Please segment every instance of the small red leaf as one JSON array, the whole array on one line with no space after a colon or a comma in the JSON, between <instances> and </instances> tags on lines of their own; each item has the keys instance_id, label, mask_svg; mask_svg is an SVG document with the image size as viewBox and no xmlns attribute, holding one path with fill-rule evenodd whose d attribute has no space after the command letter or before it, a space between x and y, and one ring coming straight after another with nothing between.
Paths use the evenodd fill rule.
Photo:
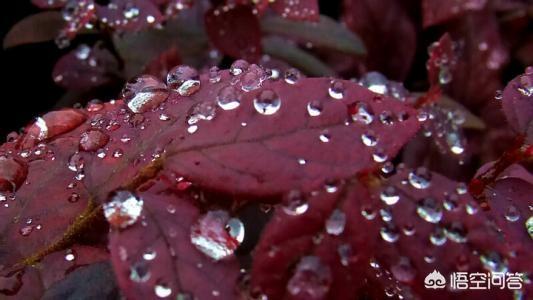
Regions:
<instances>
[{"instance_id":1,"label":"small red leaf","mask_svg":"<svg viewBox=\"0 0 533 300\"><path fill-rule=\"evenodd\" d=\"M178 194L173 194L174 188L160 181L145 192L139 193L138 197L144 201L142 216L143 221L121 231L115 230L110 233L110 247L114 269L120 286L126 297L130 299L149 299L159 297L170 297L176 299L187 296L192 296L199 299L234 299L236 295L236 285L239 274L239 265L235 258L227 258L221 261L215 261L210 257L196 249L191 242L196 234L202 235L202 239L199 244L209 248L217 253L224 250L225 244L212 244L213 233L203 232L195 232L193 225L201 218L199 210L193 205L192 200L186 193ZM216 223L209 223L210 228L214 229L221 224ZM224 223L220 229L226 234L224 227Z\"/></svg>"},{"instance_id":2,"label":"small red leaf","mask_svg":"<svg viewBox=\"0 0 533 300\"><path fill-rule=\"evenodd\" d=\"M422 3L424 27L440 24L450 20L461 16L469 11L473 11L482 10L486 5L488 1L486 0L423 0Z\"/></svg>"},{"instance_id":3,"label":"small red leaf","mask_svg":"<svg viewBox=\"0 0 533 300\"><path fill-rule=\"evenodd\" d=\"M526 71L526 73L517 77L508 83L503 92L502 105L503 110L508 122L514 130L524 135L532 125L533 115L533 68L529 67Z\"/></svg>"},{"instance_id":4,"label":"small red leaf","mask_svg":"<svg viewBox=\"0 0 533 300\"><path fill-rule=\"evenodd\" d=\"M115 79L118 73L118 63L113 55L106 49L98 45L92 47L82 44L76 49L63 56L56 64L53 71L53 77L55 82L59 85L67 89L84 90L88 90L108 83Z\"/></svg>"},{"instance_id":5,"label":"small red leaf","mask_svg":"<svg viewBox=\"0 0 533 300\"><path fill-rule=\"evenodd\" d=\"M3 41L3 45L4 49L26 44L44 42L54 40L58 35L65 24L65 23L60 13L56 12L42 12L27 17L15 24L6 35Z\"/></svg>"},{"instance_id":6,"label":"small red leaf","mask_svg":"<svg viewBox=\"0 0 533 300\"><path fill-rule=\"evenodd\" d=\"M261 32L259 22L256 15L254 15L250 7L242 5L226 8L215 8L208 11L205 16L205 20L206 30L209 37L214 46L224 54L234 58L240 58L247 59L251 61L258 61L261 53Z\"/></svg>"},{"instance_id":7,"label":"small red leaf","mask_svg":"<svg viewBox=\"0 0 533 300\"><path fill-rule=\"evenodd\" d=\"M398 1L376 0L344 0L343 20L349 28L360 36L363 41L368 53L365 62L366 69L369 71L379 71L391 79L402 80L407 76L414 58L416 46L416 32L413 23Z\"/></svg>"}]
</instances>

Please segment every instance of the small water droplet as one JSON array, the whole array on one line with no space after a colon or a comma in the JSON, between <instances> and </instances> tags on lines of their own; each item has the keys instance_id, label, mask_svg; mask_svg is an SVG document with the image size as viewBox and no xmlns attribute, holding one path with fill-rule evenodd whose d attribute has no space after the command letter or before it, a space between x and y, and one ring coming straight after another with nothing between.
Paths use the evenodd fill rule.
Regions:
<instances>
[{"instance_id":1,"label":"small water droplet","mask_svg":"<svg viewBox=\"0 0 533 300\"><path fill-rule=\"evenodd\" d=\"M486 269L491 272L499 272L504 273L508 271L508 269L507 262L503 259L499 253L492 251L488 252L481 255L480 256L480 260L484 267Z\"/></svg>"},{"instance_id":2,"label":"small water droplet","mask_svg":"<svg viewBox=\"0 0 533 300\"><path fill-rule=\"evenodd\" d=\"M275 92L271 90L266 89L261 91L253 101L255 110L261 114L266 115L272 115L279 111L281 104L281 100Z\"/></svg>"},{"instance_id":3,"label":"small water droplet","mask_svg":"<svg viewBox=\"0 0 533 300\"><path fill-rule=\"evenodd\" d=\"M294 68L290 68L285 72L284 77L285 82L292 85L296 84L300 79L301 78L301 74L300 71Z\"/></svg>"},{"instance_id":4,"label":"small water droplet","mask_svg":"<svg viewBox=\"0 0 533 300\"><path fill-rule=\"evenodd\" d=\"M426 189L430 186L432 177L431 172L424 167L420 167L415 170L411 171L408 176L408 180L411 185L412 186L417 189Z\"/></svg>"},{"instance_id":5,"label":"small water droplet","mask_svg":"<svg viewBox=\"0 0 533 300\"><path fill-rule=\"evenodd\" d=\"M154 287L154 291L157 297L162 298L164 298L169 297L172 293L172 289L167 285L163 283L157 283Z\"/></svg>"},{"instance_id":6,"label":"small water droplet","mask_svg":"<svg viewBox=\"0 0 533 300\"><path fill-rule=\"evenodd\" d=\"M439 227L437 227L430 235L429 239L432 244L437 246L441 246L445 244L447 240L447 238L445 234L443 229Z\"/></svg>"},{"instance_id":7,"label":"small water droplet","mask_svg":"<svg viewBox=\"0 0 533 300\"><path fill-rule=\"evenodd\" d=\"M400 199L400 196L395 187L391 186L387 186L380 194L380 199L388 205L393 205L397 203Z\"/></svg>"},{"instance_id":8,"label":"small water droplet","mask_svg":"<svg viewBox=\"0 0 533 300\"><path fill-rule=\"evenodd\" d=\"M326 143L330 142L331 138L331 136L328 131L324 131L320 134L319 138L321 142Z\"/></svg>"},{"instance_id":9,"label":"small water droplet","mask_svg":"<svg viewBox=\"0 0 533 300\"><path fill-rule=\"evenodd\" d=\"M339 100L343 98L344 96L345 90L344 85L342 81L334 80L330 83L330 85L328 89L328 93L331 98Z\"/></svg>"},{"instance_id":10,"label":"small water droplet","mask_svg":"<svg viewBox=\"0 0 533 300\"><path fill-rule=\"evenodd\" d=\"M147 249L142 255L143 259L147 261L150 261L155 259L157 255L157 252L155 250L151 249Z\"/></svg>"},{"instance_id":11,"label":"small water droplet","mask_svg":"<svg viewBox=\"0 0 533 300\"><path fill-rule=\"evenodd\" d=\"M249 68L249 64L247 61L243 60L237 60L230 66L230 70L229 71L232 75L237 76L241 74Z\"/></svg>"},{"instance_id":12,"label":"small water droplet","mask_svg":"<svg viewBox=\"0 0 533 300\"><path fill-rule=\"evenodd\" d=\"M214 119L216 115L216 103L209 101L204 101L196 104L192 107L189 114L188 113L187 122L189 125L193 125L197 123L201 120L210 121Z\"/></svg>"},{"instance_id":13,"label":"small water droplet","mask_svg":"<svg viewBox=\"0 0 533 300\"><path fill-rule=\"evenodd\" d=\"M366 125L368 125L372 123L374 119L374 113L372 109L368 104L361 102L356 102L351 104L347 106L348 113L351 118L354 122L357 122Z\"/></svg>"},{"instance_id":14,"label":"small water droplet","mask_svg":"<svg viewBox=\"0 0 533 300\"><path fill-rule=\"evenodd\" d=\"M140 261L132 265L130 269L130 273L129 278L134 282L141 283L146 282L150 279L151 275L148 268L148 264L144 261Z\"/></svg>"},{"instance_id":15,"label":"small water droplet","mask_svg":"<svg viewBox=\"0 0 533 300\"><path fill-rule=\"evenodd\" d=\"M378 142L378 139L376 135L373 131L367 131L361 135L361 140L365 146L372 147L376 146Z\"/></svg>"},{"instance_id":16,"label":"small water droplet","mask_svg":"<svg viewBox=\"0 0 533 300\"><path fill-rule=\"evenodd\" d=\"M360 79L359 83L363 86L372 91L375 93L382 94L387 94L388 90L387 86L388 82L388 79L382 74L378 72L368 72Z\"/></svg>"},{"instance_id":17,"label":"small water droplet","mask_svg":"<svg viewBox=\"0 0 533 300\"><path fill-rule=\"evenodd\" d=\"M520 213L518 209L515 206L511 205L507 208L507 209L505 213L505 218L510 222L515 222L519 220L520 218Z\"/></svg>"},{"instance_id":18,"label":"small water droplet","mask_svg":"<svg viewBox=\"0 0 533 300\"><path fill-rule=\"evenodd\" d=\"M79 143L79 147L81 151L95 151L105 146L109 141L109 136L101 131L94 129L86 131L81 135Z\"/></svg>"},{"instance_id":19,"label":"small water droplet","mask_svg":"<svg viewBox=\"0 0 533 300\"><path fill-rule=\"evenodd\" d=\"M313 100L307 104L307 111L309 115L313 117L318 116L322 113L323 107L322 102L319 100Z\"/></svg>"},{"instance_id":20,"label":"small water droplet","mask_svg":"<svg viewBox=\"0 0 533 300\"><path fill-rule=\"evenodd\" d=\"M209 71L208 75L210 83L218 83L221 79L221 73L218 67L214 66L210 68Z\"/></svg>"},{"instance_id":21,"label":"small water droplet","mask_svg":"<svg viewBox=\"0 0 533 300\"><path fill-rule=\"evenodd\" d=\"M526 220L525 225L526 229L531 239L533 239L533 216L531 216Z\"/></svg>"},{"instance_id":22,"label":"small water droplet","mask_svg":"<svg viewBox=\"0 0 533 300\"><path fill-rule=\"evenodd\" d=\"M77 152L70 156L70 157L67 165L68 169L74 172L80 172L83 170L84 166L84 159L80 153Z\"/></svg>"},{"instance_id":23,"label":"small water droplet","mask_svg":"<svg viewBox=\"0 0 533 300\"><path fill-rule=\"evenodd\" d=\"M391 267L391 272L395 279L401 282L407 283L412 282L416 275L416 271L410 261L407 257L400 257L399 261Z\"/></svg>"},{"instance_id":24,"label":"small water droplet","mask_svg":"<svg viewBox=\"0 0 533 300\"><path fill-rule=\"evenodd\" d=\"M433 223L438 223L442 219L443 213L442 209L440 206L438 201L431 197L427 197L418 201L417 206L417 214L423 219L428 222Z\"/></svg>"},{"instance_id":25,"label":"small water droplet","mask_svg":"<svg viewBox=\"0 0 533 300\"><path fill-rule=\"evenodd\" d=\"M444 232L446 236L448 239L457 243L465 243L467 240L467 234L466 230L463 225L459 222L453 222L445 226Z\"/></svg>"},{"instance_id":26,"label":"small water droplet","mask_svg":"<svg viewBox=\"0 0 533 300\"><path fill-rule=\"evenodd\" d=\"M308 210L308 204L304 196L300 191L296 190L292 190L285 195L282 200L282 208L285 213L289 215L296 216L300 215L304 213Z\"/></svg>"},{"instance_id":27,"label":"small water droplet","mask_svg":"<svg viewBox=\"0 0 533 300\"><path fill-rule=\"evenodd\" d=\"M390 223L386 223L380 230L380 234L383 240L387 242L392 243L396 242L399 238L399 234L398 230L395 226Z\"/></svg>"},{"instance_id":28,"label":"small water droplet","mask_svg":"<svg viewBox=\"0 0 533 300\"><path fill-rule=\"evenodd\" d=\"M71 262L75 260L76 259L76 255L74 251L72 249L68 249L66 252L65 256L65 260Z\"/></svg>"},{"instance_id":29,"label":"small water droplet","mask_svg":"<svg viewBox=\"0 0 533 300\"><path fill-rule=\"evenodd\" d=\"M200 82L198 72L197 70L189 66L183 65L179 65L170 70L167 76L167 83L168 87L175 90L182 96L189 96L197 92L200 88Z\"/></svg>"},{"instance_id":30,"label":"small water droplet","mask_svg":"<svg viewBox=\"0 0 533 300\"><path fill-rule=\"evenodd\" d=\"M329 234L334 235L341 235L344 230L344 229L346 222L346 215L341 210L337 209L335 209L330 216L326 222L326 230Z\"/></svg>"}]
</instances>

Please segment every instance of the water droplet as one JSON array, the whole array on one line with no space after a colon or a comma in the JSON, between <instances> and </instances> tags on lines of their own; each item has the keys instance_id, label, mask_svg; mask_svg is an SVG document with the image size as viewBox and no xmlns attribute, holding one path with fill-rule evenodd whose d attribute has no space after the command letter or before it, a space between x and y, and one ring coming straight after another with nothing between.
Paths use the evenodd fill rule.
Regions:
<instances>
[{"instance_id":1,"label":"water droplet","mask_svg":"<svg viewBox=\"0 0 533 300\"><path fill-rule=\"evenodd\" d=\"M327 295L332 281L331 271L327 265L323 264L319 257L313 256L307 256L301 258L301 259L295 268L294 272L287 285L287 291L293 296L303 299L322 299Z\"/></svg>"},{"instance_id":2,"label":"water droplet","mask_svg":"<svg viewBox=\"0 0 533 300\"><path fill-rule=\"evenodd\" d=\"M139 8L135 6L131 3L128 3L125 7L123 11L123 14L126 19L133 19L138 17L140 12Z\"/></svg>"},{"instance_id":3,"label":"water droplet","mask_svg":"<svg viewBox=\"0 0 533 300\"><path fill-rule=\"evenodd\" d=\"M300 79L301 78L301 74L300 71L294 68L291 68L285 71L284 78L285 82L292 85L296 84Z\"/></svg>"},{"instance_id":4,"label":"water droplet","mask_svg":"<svg viewBox=\"0 0 533 300\"><path fill-rule=\"evenodd\" d=\"M225 110L232 110L240 106L240 100L239 95L237 91L233 86L229 85L227 86L222 88L219 92L217 98L217 102L218 106Z\"/></svg>"},{"instance_id":5,"label":"water droplet","mask_svg":"<svg viewBox=\"0 0 533 300\"><path fill-rule=\"evenodd\" d=\"M376 135L373 131L367 131L361 135L361 140L365 146L372 147L376 146L378 142L378 139Z\"/></svg>"},{"instance_id":6,"label":"water droplet","mask_svg":"<svg viewBox=\"0 0 533 300\"><path fill-rule=\"evenodd\" d=\"M329 234L334 235L341 235L344 230L344 229L346 222L346 215L341 210L337 209L335 209L330 216L326 222L326 230Z\"/></svg>"},{"instance_id":7,"label":"water droplet","mask_svg":"<svg viewBox=\"0 0 533 300\"><path fill-rule=\"evenodd\" d=\"M206 255L216 260L220 260L233 254L244 238L244 227L241 221L237 219L230 218L227 212L219 210L207 212L205 215L201 216L195 224L191 228L191 241L196 248Z\"/></svg>"},{"instance_id":8,"label":"water droplet","mask_svg":"<svg viewBox=\"0 0 533 300\"><path fill-rule=\"evenodd\" d=\"M525 225L526 229L531 239L533 239L533 216L531 216L526 220Z\"/></svg>"},{"instance_id":9,"label":"water droplet","mask_svg":"<svg viewBox=\"0 0 533 300\"><path fill-rule=\"evenodd\" d=\"M350 104L347 109L348 109L348 113L351 118L354 122L358 122L365 125L368 125L372 123L374 119L374 113L372 109L368 104L361 102L357 102Z\"/></svg>"},{"instance_id":10,"label":"water droplet","mask_svg":"<svg viewBox=\"0 0 533 300\"><path fill-rule=\"evenodd\" d=\"M462 224L458 222L452 222L445 227L444 232L447 238L457 243L464 243L468 240L466 236L467 234L466 230Z\"/></svg>"},{"instance_id":11,"label":"water droplet","mask_svg":"<svg viewBox=\"0 0 533 300\"><path fill-rule=\"evenodd\" d=\"M282 208L285 213L289 215L295 216L300 215L304 213L308 210L308 204L304 196L300 191L296 190L292 190L286 194L283 198L282 203Z\"/></svg>"},{"instance_id":12,"label":"water droplet","mask_svg":"<svg viewBox=\"0 0 533 300\"><path fill-rule=\"evenodd\" d=\"M438 201L431 197L427 197L418 201L417 206L417 214L423 219L428 222L433 223L438 223L442 219L443 213Z\"/></svg>"},{"instance_id":13,"label":"water droplet","mask_svg":"<svg viewBox=\"0 0 533 300\"><path fill-rule=\"evenodd\" d=\"M130 273L129 278L134 282L141 283L146 282L150 279L151 275L148 268L148 264L144 261L140 261L132 265L130 269Z\"/></svg>"},{"instance_id":14,"label":"water droplet","mask_svg":"<svg viewBox=\"0 0 533 300\"><path fill-rule=\"evenodd\" d=\"M386 223L380 230L380 234L383 240L387 242L392 243L396 242L399 238L399 233L396 227L390 223Z\"/></svg>"},{"instance_id":15,"label":"water droplet","mask_svg":"<svg viewBox=\"0 0 533 300\"><path fill-rule=\"evenodd\" d=\"M126 83L126 84L122 91L122 95L127 104L128 108L134 113L141 113L156 107L168 98L169 92L165 84L160 81L155 77L150 75L143 75L133 79Z\"/></svg>"},{"instance_id":16,"label":"water droplet","mask_svg":"<svg viewBox=\"0 0 533 300\"><path fill-rule=\"evenodd\" d=\"M143 207L143 200L128 191L119 191L114 194L109 202L105 203L103 207L104 215L111 226L115 228L119 228L123 229L136 223L142 213Z\"/></svg>"},{"instance_id":17,"label":"water droplet","mask_svg":"<svg viewBox=\"0 0 533 300\"><path fill-rule=\"evenodd\" d=\"M451 195L446 194L445 197L443 204L444 208L449 211L452 211L458 208L459 205L458 202L459 201L457 196L453 194Z\"/></svg>"},{"instance_id":18,"label":"water droplet","mask_svg":"<svg viewBox=\"0 0 533 300\"><path fill-rule=\"evenodd\" d=\"M372 155L373 160L376 162L381 163L385 162L388 158L388 157L384 150L382 149L377 149Z\"/></svg>"},{"instance_id":19,"label":"water droplet","mask_svg":"<svg viewBox=\"0 0 533 300\"><path fill-rule=\"evenodd\" d=\"M159 120L163 121L167 121L171 119L172 118L168 115L164 113L162 113L161 115L160 113Z\"/></svg>"},{"instance_id":20,"label":"water droplet","mask_svg":"<svg viewBox=\"0 0 533 300\"><path fill-rule=\"evenodd\" d=\"M68 201L68 202L73 203L75 203L79 201L80 197L80 195L76 193L73 193L69 196Z\"/></svg>"},{"instance_id":21,"label":"water droplet","mask_svg":"<svg viewBox=\"0 0 533 300\"><path fill-rule=\"evenodd\" d=\"M380 122L385 125L392 125L394 124L394 120L393 115L390 111L384 111L380 113L379 118Z\"/></svg>"},{"instance_id":22,"label":"water droplet","mask_svg":"<svg viewBox=\"0 0 533 300\"><path fill-rule=\"evenodd\" d=\"M257 89L261 87L261 83L267 78L265 73L263 69L257 65L253 64L249 68L241 77L240 79L241 83L241 89L246 92L248 92Z\"/></svg>"},{"instance_id":23,"label":"water droplet","mask_svg":"<svg viewBox=\"0 0 533 300\"><path fill-rule=\"evenodd\" d=\"M154 287L154 291L157 297L161 298L165 298L171 295L172 293L172 289L167 285L163 283L157 283Z\"/></svg>"},{"instance_id":24,"label":"water droplet","mask_svg":"<svg viewBox=\"0 0 533 300\"><path fill-rule=\"evenodd\" d=\"M444 245L446 243L447 239L443 229L439 227L437 227L430 235L430 241L433 245L440 246Z\"/></svg>"},{"instance_id":25,"label":"water droplet","mask_svg":"<svg viewBox=\"0 0 533 300\"><path fill-rule=\"evenodd\" d=\"M218 83L221 79L221 73L218 67L214 66L210 68L209 71L208 75L210 83Z\"/></svg>"},{"instance_id":26,"label":"water droplet","mask_svg":"<svg viewBox=\"0 0 533 300\"><path fill-rule=\"evenodd\" d=\"M255 110L261 114L266 115L272 115L276 113L280 109L281 105L281 100L275 92L271 90L265 89L259 93L257 97L253 100Z\"/></svg>"},{"instance_id":27,"label":"water droplet","mask_svg":"<svg viewBox=\"0 0 533 300\"><path fill-rule=\"evenodd\" d=\"M440 84L443 85L449 84L452 80L453 78L449 68L447 65L441 65L439 71L438 77L439 81Z\"/></svg>"},{"instance_id":28,"label":"water droplet","mask_svg":"<svg viewBox=\"0 0 533 300\"><path fill-rule=\"evenodd\" d=\"M376 217L376 213L373 209L369 208L365 208L361 210L361 213L363 217L364 217L368 220L372 220Z\"/></svg>"},{"instance_id":29,"label":"water droplet","mask_svg":"<svg viewBox=\"0 0 533 300\"><path fill-rule=\"evenodd\" d=\"M328 91L330 97L338 100L343 98L344 96L345 90L344 85L342 81L333 80L330 84Z\"/></svg>"},{"instance_id":30,"label":"water droplet","mask_svg":"<svg viewBox=\"0 0 533 300\"><path fill-rule=\"evenodd\" d=\"M80 44L76 50L75 55L77 59L81 60L85 60L89 57L91 53L91 49L88 45L84 44Z\"/></svg>"},{"instance_id":31,"label":"water droplet","mask_svg":"<svg viewBox=\"0 0 533 300\"><path fill-rule=\"evenodd\" d=\"M80 150L85 151L95 151L103 147L107 144L109 140L109 136L99 130L89 130L82 133L80 138L79 145Z\"/></svg>"},{"instance_id":32,"label":"water droplet","mask_svg":"<svg viewBox=\"0 0 533 300\"><path fill-rule=\"evenodd\" d=\"M84 160L81 154L77 152L70 156L67 166L69 169L70 170L74 172L79 172L83 170L84 166Z\"/></svg>"},{"instance_id":33,"label":"water droplet","mask_svg":"<svg viewBox=\"0 0 533 300\"><path fill-rule=\"evenodd\" d=\"M510 222L515 222L519 220L520 218L520 213L518 209L513 205L510 205L507 209L505 213L505 218Z\"/></svg>"},{"instance_id":34,"label":"water droplet","mask_svg":"<svg viewBox=\"0 0 533 300\"><path fill-rule=\"evenodd\" d=\"M508 268L507 263L501 256L501 255L496 252L492 251L489 252L481 255L480 256L480 260L484 267L486 269L491 272L501 272L503 273L508 272Z\"/></svg>"},{"instance_id":35,"label":"water droplet","mask_svg":"<svg viewBox=\"0 0 533 300\"><path fill-rule=\"evenodd\" d=\"M187 120L187 124L192 125L197 123L201 120L210 121L215 118L216 114L216 103L209 101L204 101L196 104L192 107L190 112L188 115Z\"/></svg>"},{"instance_id":36,"label":"water droplet","mask_svg":"<svg viewBox=\"0 0 533 300\"><path fill-rule=\"evenodd\" d=\"M143 259L147 261L150 261L155 259L157 255L157 252L155 250L151 249L147 249L142 255Z\"/></svg>"},{"instance_id":37,"label":"water droplet","mask_svg":"<svg viewBox=\"0 0 533 300\"><path fill-rule=\"evenodd\" d=\"M395 187L391 186L387 186L380 194L380 199L388 205L393 205L397 203L400 199L400 196Z\"/></svg>"},{"instance_id":38,"label":"water droplet","mask_svg":"<svg viewBox=\"0 0 533 300\"><path fill-rule=\"evenodd\" d=\"M230 66L230 70L229 71L232 75L237 76L241 74L248 69L249 65L249 64L247 61L243 60L237 60Z\"/></svg>"},{"instance_id":39,"label":"water droplet","mask_svg":"<svg viewBox=\"0 0 533 300\"><path fill-rule=\"evenodd\" d=\"M379 94L385 94L388 92L387 83L388 85L388 80L385 76L378 72L368 72L360 79L359 83L363 86L372 91Z\"/></svg>"},{"instance_id":40,"label":"water droplet","mask_svg":"<svg viewBox=\"0 0 533 300\"><path fill-rule=\"evenodd\" d=\"M326 143L330 142L331 138L331 136L328 131L324 131L320 134L319 138L321 142Z\"/></svg>"},{"instance_id":41,"label":"water droplet","mask_svg":"<svg viewBox=\"0 0 533 300\"><path fill-rule=\"evenodd\" d=\"M65 256L65 260L71 262L75 260L76 259L76 255L74 251L72 249L68 249L66 252Z\"/></svg>"},{"instance_id":42,"label":"water droplet","mask_svg":"<svg viewBox=\"0 0 533 300\"><path fill-rule=\"evenodd\" d=\"M124 153L122 149L118 149L114 150L112 155L114 158L118 158L122 157Z\"/></svg>"},{"instance_id":43,"label":"water droplet","mask_svg":"<svg viewBox=\"0 0 533 300\"><path fill-rule=\"evenodd\" d=\"M170 70L167 76L167 83L168 87L175 90L182 96L189 96L197 92L200 88L200 82L198 72L197 70L189 66L183 65L179 65Z\"/></svg>"},{"instance_id":44,"label":"water droplet","mask_svg":"<svg viewBox=\"0 0 533 300\"><path fill-rule=\"evenodd\" d=\"M322 102L318 100L313 100L307 104L307 111L309 115L313 117L318 116L322 113L323 107Z\"/></svg>"},{"instance_id":45,"label":"water droplet","mask_svg":"<svg viewBox=\"0 0 533 300\"><path fill-rule=\"evenodd\" d=\"M431 179L432 177L431 172L424 167L420 167L415 170L411 171L408 176L408 180L411 185L412 186L417 189L425 189L429 187L431 183Z\"/></svg>"},{"instance_id":46,"label":"water droplet","mask_svg":"<svg viewBox=\"0 0 533 300\"><path fill-rule=\"evenodd\" d=\"M416 271L410 261L407 257L400 257L398 262L392 266L390 270L395 279L401 282L407 283L412 282L416 275Z\"/></svg>"}]
</instances>

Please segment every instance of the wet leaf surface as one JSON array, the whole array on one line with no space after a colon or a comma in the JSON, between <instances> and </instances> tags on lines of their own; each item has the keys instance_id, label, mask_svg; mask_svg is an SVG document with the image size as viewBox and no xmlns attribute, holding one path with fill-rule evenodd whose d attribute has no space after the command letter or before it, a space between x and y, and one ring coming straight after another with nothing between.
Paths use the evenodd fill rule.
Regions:
<instances>
[{"instance_id":1,"label":"wet leaf surface","mask_svg":"<svg viewBox=\"0 0 533 300\"><path fill-rule=\"evenodd\" d=\"M5 36L3 42L3 48L5 49L21 45L35 43L51 41L55 39L64 25L64 21L58 12L42 12L27 17L15 24Z\"/></svg>"}]
</instances>

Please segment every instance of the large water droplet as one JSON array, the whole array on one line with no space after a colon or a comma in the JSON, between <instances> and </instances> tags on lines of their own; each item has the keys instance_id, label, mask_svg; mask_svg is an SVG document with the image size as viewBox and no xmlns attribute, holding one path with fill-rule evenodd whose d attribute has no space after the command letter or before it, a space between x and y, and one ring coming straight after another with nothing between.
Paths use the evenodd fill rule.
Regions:
<instances>
[{"instance_id":1,"label":"large water droplet","mask_svg":"<svg viewBox=\"0 0 533 300\"><path fill-rule=\"evenodd\" d=\"M428 222L433 223L439 223L442 218L443 214L442 209L438 201L431 197L427 197L418 201L417 206L417 214L423 219Z\"/></svg>"},{"instance_id":2,"label":"large water droplet","mask_svg":"<svg viewBox=\"0 0 533 300\"><path fill-rule=\"evenodd\" d=\"M199 76L197 70L189 66L183 65L179 65L170 70L167 76L167 83L168 87L175 90L182 96L189 96L197 92L200 88L200 83Z\"/></svg>"},{"instance_id":3,"label":"large water droplet","mask_svg":"<svg viewBox=\"0 0 533 300\"><path fill-rule=\"evenodd\" d=\"M221 89L217 96L217 102L218 106L225 110L232 110L236 108L240 105L240 97L236 88L230 85L227 86L222 88Z\"/></svg>"},{"instance_id":4,"label":"large water droplet","mask_svg":"<svg viewBox=\"0 0 533 300\"><path fill-rule=\"evenodd\" d=\"M332 281L331 271L327 265L323 264L319 257L313 256L307 256L301 258L300 262L297 265L294 272L287 285L287 291L292 295L302 299L322 299L327 295Z\"/></svg>"},{"instance_id":5,"label":"large water droplet","mask_svg":"<svg viewBox=\"0 0 533 300\"><path fill-rule=\"evenodd\" d=\"M101 131L96 129L94 130L89 130L83 133L80 138L79 145L80 150L85 151L95 151L103 147L107 144L109 140L109 136Z\"/></svg>"},{"instance_id":6,"label":"large water droplet","mask_svg":"<svg viewBox=\"0 0 533 300\"><path fill-rule=\"evenodd\" d=\"M246 92L248 92L259 88L264 80L267 78L265 73L263 69L255 64L254 64L249 67L249 69L241 76L240 80L241 84L241 89Z\"/></svg>"},{"instance_id":7,"label":"large water droplet","mask_svg":"<svg viewBox=\"0 0 533 300\"><path fill-rule=\"evenodd\" d=\"M141 113L156 107L168 98L169 92L165 84L160 81L155 77L150 75L142 75L131 80L126 84L122 91L122 95L127 104L128 108L135 113Z\"/></svg>"},{"instance_id":8,"label":"large water droplet","mask_svg":"<svg viewBox=\"0 0 533 300\"><path fill-rule=\"evenodd\" d=\"M429 187L431 183L431 179L432 177L431 172L424 167L420 167L415 170L411 171L408 176L408 180L409 182L414 188L419 189L425 189Z\"/></svg>"},{"instance_id":9,"label":"large water droplet","mask_svg":"<svg viewBox=\"0 0 533 300\"><path fill-rule=\"evenodd\" d=\"M265 89L259 93L253 102L255 110L261 114L266 115L272 115L276 113L280 109L281 105L281 100L275 92L271 90Z\"/></svg>"},{"instance_id":10,"label":"large water droplet","mask_svg":"<svg viewBox=\"0 0 533 300\"><path fill-rule=\"evenodd\" d=\"M200 217L196 223L191 228L191 241L196 248L208 256L216 260L219 260L232 255L237 248L242 243L244 236L244 227L241 221L237 219L230 218L227 212L220 210L211 211Z\"/></svg>"},{"instance_id":11,"label":"large water droplet","mask_svg":"<svg viewBox=\"0 0 533 300\"><path fill-rule=\"evenodd\" d=\"M142 213L143 207L143 200L132 193L128 191L119 191L114 194L109 202L105 203L103 207L104 215L111 226L115 228L123 229L136 223Z\"/></svg>"},{"instance_id":12,"label":"large water droplet","mask_svg":"<svg viewBox=\"0 0 533 300\"><path fill-rule=\"evenodd\" d=\"M304 196L300 191L296 190L292 190L286 194L283 198L282 203L282 209L286 214L295 216L300 215L304 213L308 210L308 204Z\"/></svg>"},{"instance_id":13,"label":"large water droplet","mask_svg":"<svg viewBox=\"0 0 533 300\"><path fill-rule=\"evenodd\" d=\"M335 209L327 220L325 225L326 229L327 232L332 235L341 235L344 230L346 222L346 217L345 213L338 209Z\"/></svg>"}]
</instances>

